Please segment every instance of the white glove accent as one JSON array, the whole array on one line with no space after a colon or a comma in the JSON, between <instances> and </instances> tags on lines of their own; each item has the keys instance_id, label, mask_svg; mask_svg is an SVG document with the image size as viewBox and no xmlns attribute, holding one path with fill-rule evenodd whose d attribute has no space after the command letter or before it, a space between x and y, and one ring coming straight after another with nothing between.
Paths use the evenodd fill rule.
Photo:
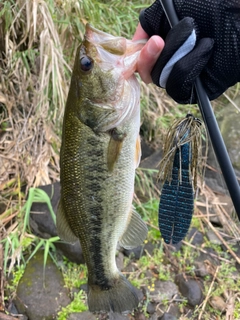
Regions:
<instances>
[{"instance_id":1,"label":"white glove accent","mask_svg":"<svg viewBox=\"0 0 240 320\"><path fill-rule=\"evenodd\" d=\"M196 33L194 29L191 34L183 44L174 54L172 57L167 63L163 69L160 75L159 79L159 83L160 87L165 88L166 88L166 84L169 76L175 63L190 52L194 47L196 43Z\"/></svg>"}]
</instances>

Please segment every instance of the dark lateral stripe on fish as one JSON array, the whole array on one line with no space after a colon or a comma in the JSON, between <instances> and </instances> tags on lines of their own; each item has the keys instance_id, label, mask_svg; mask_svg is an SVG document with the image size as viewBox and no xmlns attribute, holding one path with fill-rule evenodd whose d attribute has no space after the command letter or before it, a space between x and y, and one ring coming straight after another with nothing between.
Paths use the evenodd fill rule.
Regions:
<instances>
[{"instance_id":1,"label":"dark lateral stripe on fish","mask_svg":"<svg viewBox=\"0 0 240 320\"><path fill-rule=\"evenodd\" d=\"M92 148L87 149L87 154L91 160L89 164L86 164L85 170L90 174L85 176L85 187L91 191L94 203L90 204L90 218L92 225L90 231L91 231L90 244L89 249L92 255L92 259L94 264L95 276L94 285L98 285L102 290L107 290L112 287L109 283L108 279L105 275L105 272L101 252L103 245L101 241L102 218L104 209L103 210L101 196L99 196L99 192L102 188L106 175L106 170L104 170L103 155L103 148L100 147L98 139L91 137L87 139L88 146L89 144Z\"/></svg>"},{"instance_id":2,"label":"dark lateral stripe on fish","mask_svg":"<svg viewBox=\"0 0 240 320\"><path fill-rule=\"evenodd\" d=\"M111 288L111 285L110 285L107 277L105 276L103 263L102 256L100 253L102 247L101 240L96 233L100 233L99 232L98 228L93 228L91 231L96 234L92 237L91 237L89 250L93 253L92 258L94 262L95 268L94 266L95 274L95 280L94 284L100 286L102 290L107 290Z\"/></svg>"}]
</instances>

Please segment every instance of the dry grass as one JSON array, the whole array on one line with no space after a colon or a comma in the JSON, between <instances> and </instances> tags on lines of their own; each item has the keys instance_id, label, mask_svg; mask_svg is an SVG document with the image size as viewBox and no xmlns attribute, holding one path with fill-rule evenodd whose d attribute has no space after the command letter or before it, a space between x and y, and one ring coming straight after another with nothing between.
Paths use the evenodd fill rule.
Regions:
<instances>
[{"instance_id":1,"label":"dry grass","mask_svg":"<svg viewBox=\"0 0 240 320\"><path fill-rule=\"evenodd\" d=\"M62 117L68 87L65 74L66 69L70 70L63 57L61 43L48 8L45 2L35 1L16 1L12 8L13 21L5 32L5 50L1 64L2 69L0 98L2 113L1 111L0 170L0 184L3 185L13 178L18 178L29 186L35 186L50 183L58 177L58 151L60 140L54 131L53 125L57 123L57 119ZM6 21L2 18L2 28Z\"/></svg>"}]
</instances>

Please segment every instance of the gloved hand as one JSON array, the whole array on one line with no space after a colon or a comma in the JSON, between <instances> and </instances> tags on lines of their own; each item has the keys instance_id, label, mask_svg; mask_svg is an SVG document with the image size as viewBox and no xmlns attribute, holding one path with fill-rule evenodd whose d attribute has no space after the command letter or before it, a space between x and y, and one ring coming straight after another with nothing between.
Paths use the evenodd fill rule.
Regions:
<instances>
[{"instance_id":1,"label":"gloved hand","mask_svg":"<svg viewBox=\"0 0 240 320\"><path fill-rule=\"evenodd\" d=\"M155 84L166 89L169 95L176 101L183 104L192 103L196 103L196 96L193 88L195 79L200 75L201 80L208 96L211 101L220 95L229 87L240 81L240 0L173 0L176 12L180 21L171 31L169 24L159 0L156 0L150 7L142 11L139 18L141 26L150 37L153 35L160 35L165 41L165 46L160 56L151 73L152 79Z\"/></svg>"}]
</instances>

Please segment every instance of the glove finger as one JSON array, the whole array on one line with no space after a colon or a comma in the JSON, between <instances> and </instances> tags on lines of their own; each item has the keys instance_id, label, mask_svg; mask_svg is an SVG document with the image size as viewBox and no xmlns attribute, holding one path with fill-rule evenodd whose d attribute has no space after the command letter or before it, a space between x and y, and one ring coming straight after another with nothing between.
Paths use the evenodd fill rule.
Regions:
<instances>
[{"instance_id":1,"label":"glove finger","mask_svg":"<svg viewBox=\"0 0 240 320\"><path fill-rule=\"evenodd\" d=\"M168 24L168 29L169 31L170 27L168 23L163 10L161 4L159 0L156 0L151 6L145 9L144 9L140 12L139 21L141 25L144 30L149 36L150 37L153 35L160 35L161 30L163 30L163 26L164 22Z\"/></svg>"},{"instance_id":2,"label":"glove finger","mask_svg":"<svg viewBox=\"0 0 240 320\"><path fill-rule=\"evenodd\" d=\"M196 47L191 52L176 63L172 69L167 82L166 89L167 93L177 102L183 104L196 104L196 97L193 89L194 83L196 79L204 68L210 58L212 52L214 41L210 38L202 38L198 43Z\"/></svg>"},{"instance_id":3,"label":"glove finger","mask_svg":"<svg viewBox=\"0 0 240 320\"><path fill-rule=\"evenodd\" d=\"M153 82L154 83L159 86L165 88L168 77L171 71L174 64L184 56L190 52L194 48L196 41L196 34L194 28L194 19L187 17L182 19L179 23L170 30L166 38L164 48L159 58L153 68L151 75Z\"/></svg>"}]
</instances>

